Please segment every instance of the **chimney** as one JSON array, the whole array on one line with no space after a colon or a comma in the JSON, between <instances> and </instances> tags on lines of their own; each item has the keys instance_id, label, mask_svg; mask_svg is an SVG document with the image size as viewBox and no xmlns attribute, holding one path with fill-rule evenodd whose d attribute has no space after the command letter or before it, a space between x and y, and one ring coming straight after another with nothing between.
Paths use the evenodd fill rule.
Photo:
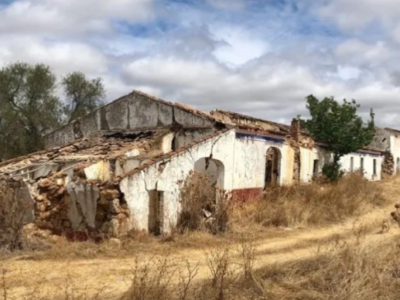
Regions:
<instances>
[{"instance_id":1,"label":"chimney","mask_svg":"<svg viewBox=\"0 0 400 300\"><path fill-rule=\"evenodd\" d=\"M290 134L293 139L297 142L299 141L300 137L300 119L296 118L294 118L291 123L290 130Z\"/></svg>"}]
</instances>

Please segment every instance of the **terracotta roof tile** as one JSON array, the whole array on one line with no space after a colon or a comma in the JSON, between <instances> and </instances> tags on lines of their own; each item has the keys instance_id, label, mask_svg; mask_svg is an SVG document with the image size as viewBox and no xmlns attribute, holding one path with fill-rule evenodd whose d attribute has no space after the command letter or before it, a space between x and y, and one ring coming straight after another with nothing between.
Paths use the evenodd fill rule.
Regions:
<instances>
[{"instance_id":1,"label":"terracotta roof tile","mask_svg":"<svg viewBox=\"0 0 400 300\"><path fill-rule=\"evenodd\" d=\"M169 158L177 156L181 153L197 145L199 145L204 142L222 134L226 133L233 129L225 129L215 133L209 135L202 139L200 139L195 142L190 144L185 147L181 147L164 155L154 158L154 163L150 165L147 163L140 166L139 168L135 169L138 172L134 172L132 171L128 172L123 175L123 178L128 177L134 175L147 168L154 164L161 162L167 158Z\"/></svg>"},{"instance_id":2,"label":"terracotta roof tile","mask_svg":"<svg viewBox=\"0 0 400 300\"><path fill-rule=\"evenodd\" d=\"M248 120L257 122L261 122L272 125L277 127L281 130L286 132L290 131L290 126L288 125L275 122L267 120L261 119L246 115L234 112L224 110L220 110L216 109L210 112L212 116L215 111L215 113L219 113L227 116L245 120Z\"/></svg>"},{"instance_id":3,"label":"terracotta roof tile","mask_svg":"<svg viewBox=\"0 0 400 300\"><path fill-rule=\"evenodd\" d=\"M245 126L241 125L237 127L239 128L238 129L244 130L250 132L251 132L262 135L275 136L288 136L288 134L287 133L283 133L274 131L270 131L258 129L250 126Z\"/></svg>"}]
</instances>

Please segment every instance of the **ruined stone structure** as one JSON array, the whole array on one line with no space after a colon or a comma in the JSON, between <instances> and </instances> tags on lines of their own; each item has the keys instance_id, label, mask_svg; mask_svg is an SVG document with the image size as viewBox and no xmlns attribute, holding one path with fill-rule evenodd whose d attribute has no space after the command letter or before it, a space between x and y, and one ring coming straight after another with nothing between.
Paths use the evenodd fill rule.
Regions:
<instances>
[{"instance_id":1,"label":"ruined stone structure","mask_svg":"<svg viewBox=\"0 0 400 300\"><path fill-rule=\"evenodd\" d=\"M155 234L169 232L176 224L180 210L180 189L193 170L207 175L212 182L225 198L240 201L260 197L269 186L311 182L313 176L321 171L323 164L330 161L331 155L322 144L315 143L301 127L297 119L290 126L230 112L218 110L206 113L182 104L172 103L136 91L58 129L46 136L46 150L0 163L0 180L8 184L19 181L25 189L24 198L34 211L31 218L39 227L72 236L77 234L81 236L106 237L120 236L132 230L143 230ZM380 180L383 157L380 150L369 148L346 155L341 162L344 169L348 170L362 168L367 179Z\"/></svg>"}]
</instances>

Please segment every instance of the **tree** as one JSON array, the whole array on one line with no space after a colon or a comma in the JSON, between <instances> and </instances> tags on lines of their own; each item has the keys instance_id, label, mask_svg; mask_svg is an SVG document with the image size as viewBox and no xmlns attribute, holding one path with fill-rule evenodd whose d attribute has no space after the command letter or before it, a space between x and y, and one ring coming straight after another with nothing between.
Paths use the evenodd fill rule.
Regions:
<instances>
[{"instance_id":1,"label":"tree","mask_svg":"<svg viewBox=\"0 0 400 300\"><path fill-rule=\"evenodd\" d=\"M307 97L307 108L310 112L311 118L302 122L314 140L322 143L326 145L327 149L333 153L333 161L323 167L323 172L329 179L334 180L338 179L341 175L339 162L341 157L347 154L358 150L370 144L374 137L375 133L374 114L372 108L370 112L370 120L364 124L362 118L357 115L357 110L360 106L353 100L349 103L345 98L342 104L338 103L333 97L329 98L325 98L321 101L312 95Z\"/></svg>"},{"instance_id":2,"label":"tree","mask_svg":"<svg viewBox=\"0 0 400 300\"><path fill-rule=\"evenodd\" d=\"M66 121L69 122L85 115L94 110L104 103L102 101L105 96L105 90L101 79L97 78L92 80L87 79L83 73L79 72L74 72L63 78L62 83L66 97L66 102L63 107L64 116Z\"/></svg>"},{"instance_id":3,"label":"tree","mask_svg":"<svg viewBox=\"0 0 400 300\"><path fill-rule=\"evenodd\" d=\"M30 65L23 63L15 63L7 66L0 70L0 131L1 159L8 158L36 151L44 147L43 137L48 131L59 125L60 115L61 111L60 108L59 99L55 96L56 78L48 66L42 64Z\"/></svg>"}]
</instances>

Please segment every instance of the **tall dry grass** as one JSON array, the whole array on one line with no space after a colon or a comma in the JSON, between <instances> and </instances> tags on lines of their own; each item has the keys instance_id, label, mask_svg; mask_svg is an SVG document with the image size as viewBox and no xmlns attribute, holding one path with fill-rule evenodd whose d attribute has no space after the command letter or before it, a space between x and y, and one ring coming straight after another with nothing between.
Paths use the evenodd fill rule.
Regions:
<instances>
[{"instance_id":1,"label":"tall dry grass","mask_svg":"<svg viewBox=\"0 0 400 300\"><path fill-rule=\"evenodd\" d=\"M285 187L280 187L267 191L264 198L253 202L243 209L235 211L232 222L249 224L254 222L263 226L282 226L286 227L307 226L324 225L341 221L348 217L360 215L368 210L386 205L389 201L384 195L383 187L378 183L370 182L366 180L360 175L356 173L352 173L345 176L336 183L323 185L314 183L305 185L300 185Z\"/></svg>"},{"instance_id":2,"label":"tall dry grass","mask_svg":"<svg viewBox=\"0 0 400 300\"><path fill-rule=\"evenodd\" d=\"M19 186L20 182L9 183L1 182L0 185L0 248L4 248L11 251L23 248L23 232L24 220L27 210L26 203L19 193L21 190Z\"/></svg>"},{"instance_id":3,"label":"tall dry grass","mask_svg":"<svg viewBox=\"0 0 400 300\"><path fill-rule=\"evenodd\" d=\"M400 249L398 243L392 239L387 242L373 245L366 240L359 243L339 243L332 247L330 251L318 256L303 260L282 264L273 265L257 272L256 277L260 287L259 293L266 299L276 300L280 299L291 300L299 299L328 300L342 300L347 299L352 300L399 299L400 281Z\"/></svg>"},{"instance_id":4,"label":"tall dry grass","mask_svg":"<svg viewBox=\"0 0 400 300\"><path fill-rule=\"evenodd\" d=\"M181 210L178 219L177 226L177 231L181 233L186 233L192 231L209 231L215 234L221 232L225 232L227 228L230 207L228 202L224 198L224 192L217 188L215 184L210 181L207 175L192 171L185 181L180 194Z\"/></svg>"}]
</instances>

